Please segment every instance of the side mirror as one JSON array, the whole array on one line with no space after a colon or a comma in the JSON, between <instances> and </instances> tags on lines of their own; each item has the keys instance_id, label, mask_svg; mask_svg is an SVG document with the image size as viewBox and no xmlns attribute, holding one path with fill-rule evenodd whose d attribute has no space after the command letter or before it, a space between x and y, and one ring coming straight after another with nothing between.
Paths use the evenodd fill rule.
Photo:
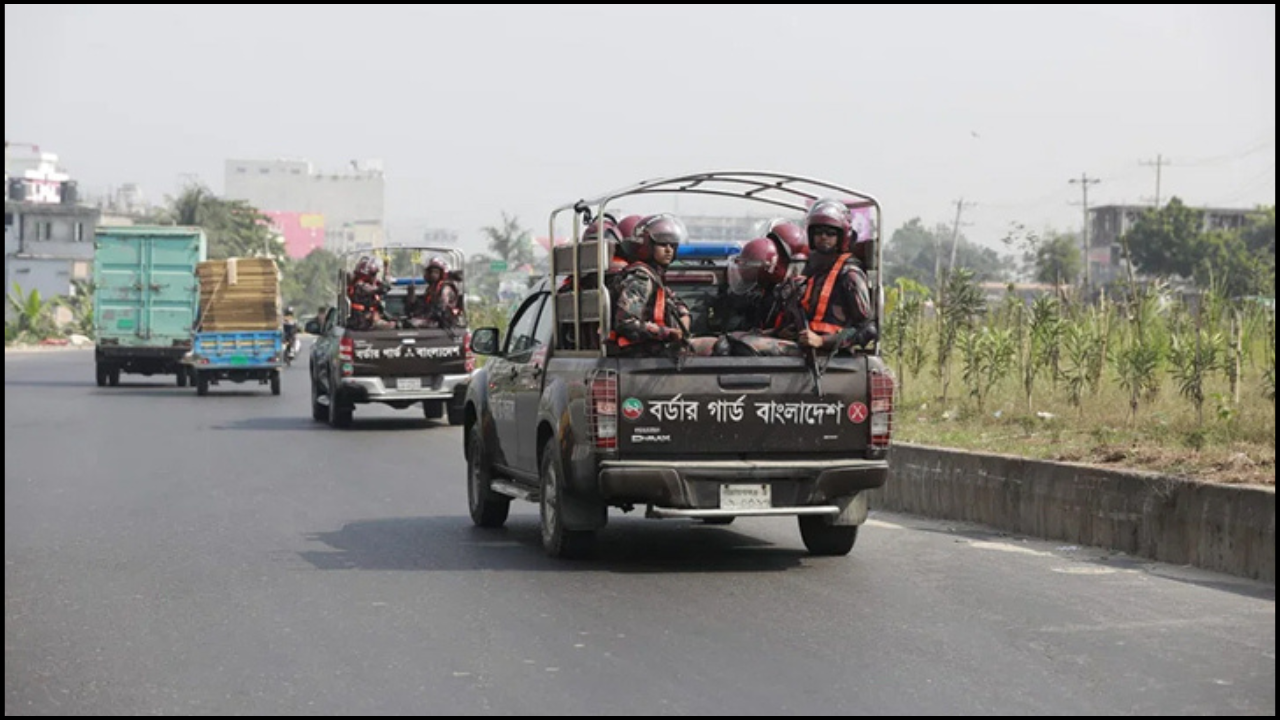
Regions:
<instances>
[{"instance_id":1,"label":"side mirror","mask_svg":"<svg viewBox=\"0 0 1280 720\"><path fill-rule=\"evenodd\" d=\"M499 354L499 330L495 327L484 327L472 331L471 338L471 350L475 353L481 355L493 356Z\"/></svg>"},{"instance_id":2,"label":"side mirror","mask_svg":"<svg viewBox=\"0 0 1280 720\"><path fill-rule=\"evenodd\" d=\"M306 322L304 329L307 334L317 335L321 334L321 326L318 319L314 318Z\"/></svg>"}]
</instances>

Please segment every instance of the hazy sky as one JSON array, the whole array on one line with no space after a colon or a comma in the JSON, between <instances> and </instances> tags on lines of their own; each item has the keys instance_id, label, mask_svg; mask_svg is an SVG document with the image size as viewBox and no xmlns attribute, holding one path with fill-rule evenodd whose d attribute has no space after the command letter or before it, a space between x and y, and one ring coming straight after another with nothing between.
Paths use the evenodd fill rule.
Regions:
<instances>
[{"instance_id":1,"label":"hazy sky","mask_svg":"<svg viewBox=\"0 0 1280 720\"><path fill-rule=\"evenodd\" d=\"M886 235L912 217L948 225L964 197L963 233L994 247L1010 222L1075 231L1081 222L1081 173L1102 181L1090 187L1090 204L1150 202L1156 188L1155 159L1164 156L1160 193L1200 206L1246 207L1275 201L1275 5L962 7L816 6L296 6L5 6L5 138L51 150L89 193L135 181L153 201L174 193L187 173L221 193L226 158L307 158L326 171L341 170L353 159L382 158L387 172L387 221L396 239L415 239L425 226L456 229L469 253L482 248L480 227L500 224L503 211L542 235L554 206L652 177L715 169L786 171L856 186L882 201Z\"/></svg>"}]
</instances>

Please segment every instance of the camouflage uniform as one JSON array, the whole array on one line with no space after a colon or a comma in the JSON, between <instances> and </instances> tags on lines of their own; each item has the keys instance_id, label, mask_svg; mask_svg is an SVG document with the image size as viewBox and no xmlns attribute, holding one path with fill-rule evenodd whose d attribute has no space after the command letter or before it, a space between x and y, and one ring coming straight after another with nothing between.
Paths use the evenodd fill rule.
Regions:
<instances>
[{"instance_id":1,"label":"camouflage uniform","mask_svg":"<svg viewBox=\"0 0 1280 720\"><path fill-rule=\"evenodd\" d=\"M458 289L451 280L441 279L432 284L421 297L416 295L416 286L411 285L406 302L408 325L415 328L444 327L455 327L460 324L461 314L458 301L459 295Z\"/></svg>"},{"instance_id":2,"label":"camouflage uniform","mask_svg":"<svg viewBox=\"0 0 1280 720\"><path fill-rule=\"evenodd\" d=\"M715 329L723 333L712 350L712 354L723 356L802 356L804 351L794 342L795 334L786 321L785 314L789 303L796 302L804 290L803 282L795 278L789 278L767 290L758 290L746 295L726 294L720 298L714 311L720 315Z\"/></svg>"},{"instance_id":3,"label":"camouflage uniform","mask_svg":"<svg viewBox=\"0 0 1280 720\"><path fill-rule=\"evenodd\" d=\"M609 339L610 346L618 349L618 353L624 356L656 356L670 352L674 329L679 328L687 340L689 335L690 319L687 307L670 288L666 288L658 271L648 264L637 263L628 267L621 275L618 282L617 299L614 310L613 331ZM661 324L653 320L658 315L656 305L659 295L665 296L665 306L662 310L663 320Z\"/></svg>"},{"instance_id":4,"label":"camouflage uniform","mask_svg":"<svg viewBox=\"0 0 1280 720\"><path fill-rule=\"evenodd\" d=\"M382 294L389 289L386 285L368 277L355 277L348 286L348 295L351 306L351 315L349 319L349 327L354 330L383 329L392 329L396 327L396 322L383 318Z\"/></svg>"},{"instance_id":5,"label":"camouflage uniform","mask_svg":"<svg viewBox=\"0 0 1280 720\"><path fill-rule=\"evenodd\" d=\"M834 267L837 256L815 253L810 259L800 280L805 282L799 308L812 330L823 337L822 351L834 352L868 344L876 339L868 280L865 272L853 258L846 258L839 267ZM799 322L799 313L793 309L786 317L784 325L788 333L797 333L805 327ZM822 296L832 272L839 274L830 285L830 293L825 305Z\"/></svg>"}]
</instances>

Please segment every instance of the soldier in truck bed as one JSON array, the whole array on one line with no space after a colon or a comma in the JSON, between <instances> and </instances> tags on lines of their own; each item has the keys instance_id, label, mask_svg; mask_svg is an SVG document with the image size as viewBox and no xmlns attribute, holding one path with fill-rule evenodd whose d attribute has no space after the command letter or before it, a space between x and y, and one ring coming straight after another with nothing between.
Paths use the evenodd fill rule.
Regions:
<instances>
[{"instance_id":1,"label":"soldier in truck bed","mask_svg":"<svg viewBox=\"0 0 1280 720\"><path fill-rule=\"evenodd\" d=\"M461 303L459 290L451 275L447 264L441 258L432 258L424 268L423 275L426 284L423 295L419 296L414 285L410 285L405 304L408 317L407 324L411 327L419 328L428 327L454 327L461 324Z\"/></svg>"},{"instance_id":2,"label":"soldier in truck bed","mask_svg":"<svg viewBox=\"0 0 1280 720\"><path fill-rule=\"evenodd\" d=\"M804 323L791 312L789 326L801 346L831 353L851 347L864 347L876 340L868 280L857 253L864 248L855 246L858 239L853 227L851 212L844 203L830 198L817 200L806 215L805 226L810 254L804 270L805 287L800 302Z\"/></svg>"},{"instance_id":3,"label":"soldier in truck bed","mask_svg":"<svg viewBox=\"0 0 1280 720\"><path fill-rule=\"evenodd\" d=\"M679 244L687 239L687 230L679 219L669 213L645 217L637 226L629 241L631 248L628 254L633 260L618 278L617 291L618 295L611 334L607 340L610 350L624 357L665 355L673 343L687 347L690 324L689 311L671 288L666 287L664 279L667 268L674 259Z\"/></svg>"},{"instance_id":4,"label":"soldier in truck bed","mask_svg":"<svg viewBox=\"0 0 1280 720\"><path fill-rule=\"evenodd\" d=\"M390 288L379 276L382 268L380 261L375 257L361 257L352 273L347 288L347 294L351 309L350 326L352 330L393 329L397 326L394 320L385 319L383 307L382 297Z\"/></svg>"}]
</instances>

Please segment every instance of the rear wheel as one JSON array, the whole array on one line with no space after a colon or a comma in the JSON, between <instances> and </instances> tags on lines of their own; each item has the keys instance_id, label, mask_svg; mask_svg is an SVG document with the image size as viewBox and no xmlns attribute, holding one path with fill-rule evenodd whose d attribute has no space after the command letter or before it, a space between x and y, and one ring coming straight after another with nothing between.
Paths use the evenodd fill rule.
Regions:
<instances>
[{"instance_id":1,"label":"rear wheel","mask_svg":"<svg viewBox=\"0 0 1280 720\"><path fill-rule=\"evenodd\" d=\"M119 368L113 368L109 370L108 381L110 386L114 387L119 385L121 372Z\"/></svg>"},{"instance_id":2,"label":"rear wheel","mask_svg":"<svg viewBox=\"0 0 1280 720\"><path fill-rule=\"evenodd\" d=\"M95 369L96 373L96 383L98 387L103 387L108 384L109 376L109 368L100 362L97 363Z\"/></svg>"},{"instance_id":3,"label":"rear wheel","mask_svg":"<svg viewBox=\"0 0 1280 720\"><path fill-rule=\"evenodd\" d=\"M270 386L272 394L277 396L281 394L281 372L277 369L272 372L270 380Z\"/></svg>"},{"instance_id":4,"label":"rear wheel","mask_svg":"<svg viewBox=\"0 0 1280 720\"><path fill-rule=\"evenodd\" d=\"M484 446L480 427L476 425L471 428L468 435L468 496L470 515L476 526L487 528L497 528L503 526L509 514L511 498L492 491L490 484L492 477Z\"/></svg>"},{"instance_id":5,"label":"rear wheel","mask_svg":"<svg viewBox=\"0 0 1280 720\"><path fill-rule=\"evenodd\" d=\"M187 383L187 374L185 368L179 368L176 374L176 385L181 388L186 387Z\"/></svg>"},{"instance_id":6,"label":"rear wheel","mask_svg":"<svg viewBox=\"0 0 1280 720\"><path fill-rule=\"evenodd\" d=\"M563 526L564 476L558 448L554 437L549 439L544 447L541 469L540 526L544 551L553 558L576 559L587 556L594 546L595 531L569 531Z\"/></svg>"},{"instance_id":7,"label":"rear wheel","mask_svg":"<svg viewBox=\"0 0 1280 720\"><path fill-rule=\"evenodd\" d=\"M455 407L451 405L447 407L447 417L449 425L454 426L458 426L464 424L465 420L465 411L463 407Z\"/></svg>"},{"instance_id":8,"label":"rear wheel","mask_svg":"<svg viewBox=\"0 0 1280 720\"><path fill-rule=\"evenodd\" d=\"M344 407L339 402L337 390L337 385L331 376L330 381L329 397L328 420L331 427L338 428L347 428L352 424L353 418L353 408L348 406Z\"/></svg>"},{"instance_id":9,"label":"rear wheel","mask_svg":"<svg viewBox=\"0 0 1280 720\"><path fill-rule=\"evenodd\" d=\"M196 378L195 378L198 396L206 396L209 391L210 382L208 376L203 373L196 373Z\"/></svg>"},{"instance_id":10,"label":"rear wheel","mask_svg":"<svg viewBox=\"0 0 1280 720\"><path fill-rule=\"evenodd\" d=\"M328 418L328 408L319 401L320 396L319 389L313 374L310 379L312 418L318 422L326 422Z\"/></svg>"},{"instance_id":11,"label":"rear wheel","mask_svg":"<svg viewBox=\"0 0 1280 720\"><path fill-rule=\"evenodd\" d=\"M443 401L435 400L425 400L422 404L425 419L435 420L440 418L444 413L444 405Z\"/></svg>"},{"instance_id":12,"label":"rear wheel","mask_svg":"<svg viewBox=\"0 0 1280 720\"><path fill-rule=\"evenodd\" d=\"M798 519L802 539L809 552L814 555L831 556L847 555L852 549L856 541L859 525L833 525L828 516L802 515Z\"/></svg>"}]
</instances>

